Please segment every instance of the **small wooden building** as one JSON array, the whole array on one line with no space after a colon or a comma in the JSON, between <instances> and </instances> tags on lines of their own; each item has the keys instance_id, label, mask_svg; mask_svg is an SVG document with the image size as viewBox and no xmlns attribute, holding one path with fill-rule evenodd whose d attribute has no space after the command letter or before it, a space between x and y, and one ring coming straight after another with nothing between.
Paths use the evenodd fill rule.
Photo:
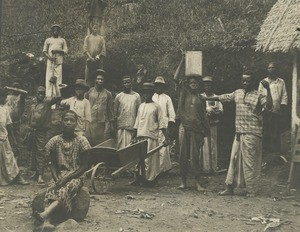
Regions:
<instances>
[{"instance_id":1,"label":"small wooden building","mask_svg":"<svg viewBox=\"0 0 300 232\"><path fill-rule=\"evenodd\" d=\"M299 57L300 41L300 0L278 0L275 4L271 9L266 18L257 37L257 41L256 50L264 52L275 52L290 53L293 58L292 77L292 98L291 127L292 138L294 138L296 125L299 125L300 121L300 84L299 65L300 55Z\"/></svg>"}]
</instances>

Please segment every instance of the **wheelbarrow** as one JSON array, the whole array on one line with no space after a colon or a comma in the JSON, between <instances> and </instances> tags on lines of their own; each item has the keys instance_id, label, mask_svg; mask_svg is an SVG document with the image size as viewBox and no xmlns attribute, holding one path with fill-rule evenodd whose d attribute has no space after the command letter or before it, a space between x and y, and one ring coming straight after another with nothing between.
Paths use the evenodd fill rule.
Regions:
<instances>
[{"instance_id":1,"label":"wheelbarrow","mask_svg":"<svg viewBox=\"0 0 300 232\"><path fill-rule=\"evenodd\" d=\"M106 192L112 181L117 178L123 173L127 171L132 169L137 166L142 179L145 179L145 160L158 151L164 146L159 144L159 146L149 151L147 151L148 142L145 140L132 144L122 149L117 150L115 141L112 139L110 139L92 148L89 152L89 164L91 168L86 173L91 173L91 185L95 193L101 194Z\"/></svg>"}]
</instances>

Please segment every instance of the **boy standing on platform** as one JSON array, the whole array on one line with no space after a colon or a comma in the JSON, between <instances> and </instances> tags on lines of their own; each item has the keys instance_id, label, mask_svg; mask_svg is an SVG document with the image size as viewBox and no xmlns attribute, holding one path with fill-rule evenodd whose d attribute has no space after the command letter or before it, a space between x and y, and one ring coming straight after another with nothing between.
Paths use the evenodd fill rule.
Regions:
<instances>
[{"instance_id":1,"label":"boy standing on platform","mask_svg":"<svg viewBox=\"0 0 300 232\"><path fill-rule=\"evenodd\" d=\"M116 96L114 106L114 110L116 119L117 127L117 149L124 148L130 144L132 137L133 132L133 128L141 101L140 95L132 90L132 80L130 76L125 76L122 78L123 82L123 86L124 90Z\"/></svg>"},{"instance_id":2,"label":"boy standing on platform","mask_svg":"<svg viewBox=\"0 0 300 232\"><path fill-rule=\"evenodd\" d=\"M98 34L98 30L99 26L98 25L94 25L91 29L91 34L85 37L84 44L83 46L84 52L87 56L86 66L85 73L85 79L87 84L91 87L94 83L95 77L95 73L97 69L103 69L104 56L105 57L106 56L106 52L105 41L103 37Z\"/></svg>"}]
</instances>

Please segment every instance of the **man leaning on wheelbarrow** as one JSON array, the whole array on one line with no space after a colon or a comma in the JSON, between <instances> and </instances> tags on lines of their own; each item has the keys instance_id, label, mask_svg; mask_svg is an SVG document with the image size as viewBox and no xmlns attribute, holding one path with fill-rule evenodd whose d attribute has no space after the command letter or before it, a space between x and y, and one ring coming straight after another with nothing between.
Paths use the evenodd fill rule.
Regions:
<instances>
[{"instance_id":1,"label":"man leaning on wheelbarrow","mask_svg":"<svg viewBox=\"0 0 300 232\"><path fill-rule=\"evenodd\" d=\"M154 85L151 83L144 83L143 86L141 95L145 102L140 105L134 127L134 131L132 139L132 143L146 139L148 143L147 152L159 146L158 137L160 129L166 138L163 142L164 147L168 145L168 136L166 132L167 124L164 120L162 110L160 106L152 101L152 97L154 93ZM160 174L160 163L159 152L157 152L145 160L145 178L141 178L140 172L136 174L136 181L132 184L142 184L152 186L156 183L158 175Z\"/></svg>"}]
</instances>

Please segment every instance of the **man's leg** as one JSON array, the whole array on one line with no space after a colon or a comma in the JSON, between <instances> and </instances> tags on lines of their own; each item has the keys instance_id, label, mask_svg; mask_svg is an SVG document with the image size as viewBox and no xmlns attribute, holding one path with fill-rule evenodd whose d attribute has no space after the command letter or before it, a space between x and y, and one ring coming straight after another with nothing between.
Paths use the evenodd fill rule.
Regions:
<instances>
[{"instance_id":1,"label":"man's leg","mask_svg":"<svg viewBox=\"0 0 300 232\"><path fill-rule=\"evenodd\" d=\"M229 167L228 170L226 180L225 182L227 186L226 190L223 191L218 194L220 195L233 195L234 193L233 188L235 184L236 175L237 163L237 158L241 151L240 148L240 140L239 135L236 135L233 142L231 154Z\"/></svg>"},{"instance_id":2,"label":"man's leg","mask_svg":"<svg viewBox=\"0 0 300 232\"><path fill-rule=\"evenodd\" d=\"M203 135L199 133L191 132L190 133L190 139L189 144L190 150L189 148L190 159L190 163L192 171L195 177L195 187L197 191L203 191L206 189L202 187L199 181L201 168L200 165L200 158L202 150L201 148L203 147L204 141Z\"/></svg>"},{"instance_id":3,"label":"man's leg","mask_svg":"<svg viewBox=\"0 0 300 232\"><path fill-rule=\"evenodd\" d=\"M247 191L251 194L256 194L258 185L260 180L261 169L262 151L262 142L260 137L253 135L246 134L241 136L243 136L243 139L241 140L242 146L241 145L242 151L242 162L244 175Z\"/></svg>"},{"instance_id":4,"label":"man's leg","mask_svg":"<svg viewBox=\"0 0 300 232\"><path fill-rule=\"evenodd\" d=\"M182 124L179 127L179 163L181 179L181 184L179 187L179 189L183 189L187 187L187 183L188 165L188 152L189 148L188 145L189 145L187 136L186 132Z\"/></svg>"},{"instance_id":5,"label":"man's leg","mask_svg":"<svg viewBox=\"0 0 300 232\"><path fill-rule=\"evenodd\" d=\"M36 131L36 152L37 150L36 157L37 165L38 179L38 183L44 183L44 178L43 180L45 161L44 153L44 148L46 144L46 130L39 130L41 131Z\"/></svg>"}]
</instances>

